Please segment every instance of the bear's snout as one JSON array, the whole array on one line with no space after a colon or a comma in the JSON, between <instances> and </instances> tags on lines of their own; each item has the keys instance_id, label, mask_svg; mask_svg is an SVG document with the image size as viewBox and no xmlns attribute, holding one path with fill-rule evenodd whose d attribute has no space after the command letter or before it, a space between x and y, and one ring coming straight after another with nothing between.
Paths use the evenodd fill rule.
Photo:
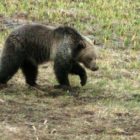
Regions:
<instances>
[{"instance_id":1,"label":"bear's snout","mask_svg":"<svg viewBox=\"0 0 140 140\"><path fill-rule=\"evenodd\" d=\"M97 65L96 67L92 67L91 70L93 71L97 71L99 68Z\"/></svg>"}]
</instances>

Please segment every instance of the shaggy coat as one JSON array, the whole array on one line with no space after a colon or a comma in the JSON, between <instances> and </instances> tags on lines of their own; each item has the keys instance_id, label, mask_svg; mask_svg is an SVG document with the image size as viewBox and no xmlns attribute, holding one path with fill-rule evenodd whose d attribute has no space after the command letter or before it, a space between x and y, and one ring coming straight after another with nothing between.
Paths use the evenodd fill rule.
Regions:
<instances>
[{"instance_id":1,"label":"shaggy coat","mask_svg":"<svg viewBox=\"0 0 140 140\"><path fill-rule=\"evenodd\" d=\"M96 57L95 51L92 45L89 41L73 28L65 26L53 28L38 24L28 24L20 27L10 33L5 42L0 61L0 84L6 84L9 79L16 73L19 68L21 68L26 80L26 83L32 86L35 86L38 72L38 65L48 61L53 60L54 62L54 68L55 74L60 86L70 86L68 78L68 73L79 75L81 80L81 85L86 85L87 76L85 71L83 67L78 63L80 62L84 64L88 68L92 70L97 70L98 68L95 63ZM87 51L90 50L90 54L89 51Z\"/></svg>"}]
</instances>

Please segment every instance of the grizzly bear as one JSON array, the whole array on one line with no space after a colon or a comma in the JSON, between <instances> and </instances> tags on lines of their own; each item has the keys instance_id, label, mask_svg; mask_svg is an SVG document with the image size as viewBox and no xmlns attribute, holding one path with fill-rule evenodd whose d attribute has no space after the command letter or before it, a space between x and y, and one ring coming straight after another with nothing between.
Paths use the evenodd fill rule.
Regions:
<instances>
[{"instance_id":1,"label":"grizzly bear","mask_svg":"<svg viewBox=\"0 0 140 140\"><path fill-rule=\"evenodd\" d=\"M83 63L86 67L93 71L99 70L96 64L96 53L93 45L87 38L83 36L77 31L74 28L66 26L62 26L55 28L48 27L44 25L38 24L26 24L16 29L10 33L5 42L0 61L0 85L6 84L11 77L16 73L20 67L26 79L26 83L32 86L36 86L36 82L38 71L38 65L44 62L48 62L50 60L54 60L54 71L60 87L66 86L70 86L68 78L68 74L75 74L80 76L81 84L82 86L86 84L87 79L86 70L78 63Z\"/></svg>"}]
</instances>

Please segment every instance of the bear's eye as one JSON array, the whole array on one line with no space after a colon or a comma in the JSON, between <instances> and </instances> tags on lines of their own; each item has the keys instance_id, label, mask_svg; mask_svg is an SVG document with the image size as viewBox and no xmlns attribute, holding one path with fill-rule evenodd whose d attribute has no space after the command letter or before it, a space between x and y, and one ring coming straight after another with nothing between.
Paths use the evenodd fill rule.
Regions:
<instances>
[{"instance_id":1,"label":"bear's eye","mask_svg":"<svg viewBox=\"0 0 140 140\"><path fill-rule=\"evenodd\" d=\"M91 61L93 59L89 57L88 56L87 61Z\"/></svg>"}]
</instances>

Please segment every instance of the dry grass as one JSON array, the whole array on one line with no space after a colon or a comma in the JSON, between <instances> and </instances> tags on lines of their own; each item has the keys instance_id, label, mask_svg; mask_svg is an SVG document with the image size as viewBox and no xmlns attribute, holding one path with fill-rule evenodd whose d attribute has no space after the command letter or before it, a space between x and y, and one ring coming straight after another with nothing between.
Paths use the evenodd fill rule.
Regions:
<instances>
[{"instance_id":1,"label":"dry grass","mask_svg":"<svg viewBox=\"0 0 140 140\"><path fill-rule=\"evenodd\" d=\"M23 76L20 71L8 82L8 87L0 91L0 139L5 140L71 140L127 140L140 140L140 59L139 40L140 36L139 29L139 10L140 4L139 0L130 1L132 0L118 0L104 1L100 0L96 1L88 0L79 2L75 1L69 3L63 0L54 2L45 0L41 1L30 0L28 4L26 0L20 2L16 0L12 1L8 0L6 4L3 0L0 4L0 21L2 21L0 24L0 47L2 47L5 39L9 31L3 24L3 20L7 17L16 21L27 22L33 20L53 25L66 24L74 26L83 33L96 40L97 45L98 43L99 55L98 62L100 70L94 73L88 70L87 69L88 77L87 85L71 92L56 90L52 86L58 82L56 82L51 63L40 66L40 73L38 78L38 82L41 86L41 90L29 88L25 84ZM73 86L80 86L78 77L72 76L70 79Z\"/></svg>"}]
</instances>

